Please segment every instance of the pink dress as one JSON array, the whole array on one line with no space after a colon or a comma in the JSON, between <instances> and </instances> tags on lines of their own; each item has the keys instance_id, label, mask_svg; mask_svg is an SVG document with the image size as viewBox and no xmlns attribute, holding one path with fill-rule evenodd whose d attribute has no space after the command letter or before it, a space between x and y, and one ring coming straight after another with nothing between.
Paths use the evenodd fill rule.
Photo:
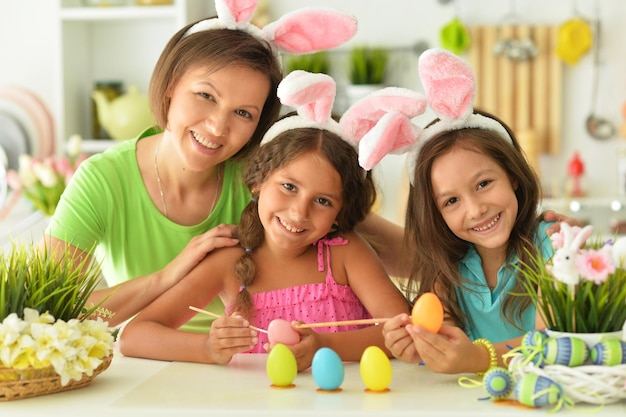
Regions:
<instances>
[{"instance_id":1,"label":"pink dress","mask_svg":"<svg viewBox=\"0 0 626 417\"><path fill-rule=\"evenodd\" d=\"M353 291L350 286L337 284L333 276L330 265L330 246L348 244L348 240L341 237L320 239L316 244L318 248L318 271L323 271L326 264L327 275L324 283L309 284L253 294L250 295L254 306L249 320L252 325L266 330L272 320L280 318L288 321L299 320L307 323L350 320L372 318L369 313ZM333 332L355 330L366 326L360 325L315 328L317 332ZM258 333L259 341L255 347L248 352L266 352L262 345L269 342L266 333ZM324 252L326 256L326 262L324 262Z\"/></svg>"}]
</instances>

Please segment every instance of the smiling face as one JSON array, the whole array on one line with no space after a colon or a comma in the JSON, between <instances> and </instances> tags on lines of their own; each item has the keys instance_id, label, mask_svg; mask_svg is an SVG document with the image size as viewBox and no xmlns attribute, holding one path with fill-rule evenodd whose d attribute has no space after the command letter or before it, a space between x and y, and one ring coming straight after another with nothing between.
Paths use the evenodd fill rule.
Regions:
<instances>
[{"instance_id":1,"label":"smiling face","mask_svg":"<svg viewBox=\"0 0 626 417\"><path fill-rule=\"evenodd\" d=\"M514 188L506 172L492 159L481 153L455 146L432 163L431 178L435 203L448 227L459 238L474 244L481 257L486 254L505 256L509 238L517 217L518 203Z\"/></svg>"},{"instance_id":2,"label":"smiling face","mask_svg":"<svg viewBox=\"0 0 626 417\"><path fill-rule=\"evenodd\" d=\"M259 216L265 230L266 243L279 248L299 250L306 248L327 234L335 221L343 203L341 176L331 164L317 152L311 151L302 154L282 167L272 172L259 188L258 207Z\"/></svg>"},{"instance_id":3,"label":"smiling face","mask_svg":"<svg viewBox=\"0 0 626 417\"><path fill-rule=\"evenodd\" d=\"M268 77L263 73L241 66L228 66L213 72L198 68L189 71L183 76L172 90L166 134L172 139L185 166L192 171L203 171L228 159L234 155L250 140L259 122L265 101L269 93L270 83Z\"/></svg>"}]
</instances>

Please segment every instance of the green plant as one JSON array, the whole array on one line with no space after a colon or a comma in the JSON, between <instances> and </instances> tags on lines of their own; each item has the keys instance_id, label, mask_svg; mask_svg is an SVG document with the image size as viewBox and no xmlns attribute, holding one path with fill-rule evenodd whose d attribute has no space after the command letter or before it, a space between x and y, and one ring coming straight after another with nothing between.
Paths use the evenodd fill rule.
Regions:
<instances>
[{"instance_id":1,"label":"green plant","mask_svg":"<svg viewBox=\"0 0 626 417\"><path fill-rule=\"evenodd\" d=\"M356 85L365 84L382 84L386 74L387 65L389 57L389 53L387 49L380 47L373 48L365 46L356 46L351 50L350 59L350 79L351 83Z\"/></svg>"},{"instance_id":2,"label":"green plant","mask_svg":"<svg viewBox=\"0 0 626 417\"><path fill-rule=\"evenodd\" d=\"M313 73L323 73L328 74L330 70L330 60L326 51L321 51L313 54L293 55L287 59L286 70L289 73L295 70L301 70Z\"/></svg>"},{"instance_id":3,"label":"green plant","mask_svg":"<svg viewBox=\"0 0 626 417\"><path fill-rule=\"evenodd\" d=\"M529 265L520 265L525 293L516 295L528 295L548 328L556 331L576 333L595 333L612 332L621 330L626 320L626 271L624 263L626 258L626 238L622 238L604 243L597 239L580 248L572 248L571 239L562 236L569 233L575 238L581 232L580 228L575 227L570 230L569 226L561 224L562 231L551 236L555 254L548 263L540 256L533 256ZM586 230L591 233L590 227Z\"/></svg>"},{"instance_id":4,"label":"green plant","mask_svg":"<svg viewBox=\"0 0 626 417\"><path fill-rule=\"evenodd\" d=\"M11 251L0 252L0 322L13 312L20 318L24 318L24 309L30 308L36 310L40 313L48 313L58 320L67 320L88 317L96 312L100 306L86 305L90 295L95 289L100 279L100 271L97 264L87 264L88 260L76 261L70 256L69 248L59 256L53 256L46 247L42 248L36 247L32 244L22 244L18 245L14 243Z\"/></svg>"}]
</instances>

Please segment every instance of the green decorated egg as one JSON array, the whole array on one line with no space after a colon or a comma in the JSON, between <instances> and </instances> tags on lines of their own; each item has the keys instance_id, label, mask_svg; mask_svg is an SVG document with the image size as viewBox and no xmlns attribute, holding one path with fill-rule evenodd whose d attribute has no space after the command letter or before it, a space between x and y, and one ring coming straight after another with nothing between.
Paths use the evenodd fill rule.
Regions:
<instances>
[{"instance_id":1,"label":"green decorated egg","mask_svg":"<svg viewBox=\"0 0 626 417\"><path fill-rule=\"evenodd\" d=\"M536 366L541 367L544 365L544 344L548 338L547 333L537 330L532 330L525 334L521 341L520 350L524 356L532 361Z\"/></svg>"},{"instance_id":2,"label":"green decorated egg","mask_svg":"<svg viewBox=\"0 0 626 417\"><path fill-rule=\"evenodd\" d=\"M514 397L522 404L533 407L539 407L556 404L561 401L564 394L561 385L546 377L531 373L525 375L516 382L514 390Z\"/></svg>"},{"instance_id":3,"label":"green decorated egg","mask_svg":"<svg viewBox=\"0 0 626 417\"><path fill-rule=\"evenodd\" d=\"M622 364L626 364L626 342L616 337L604 337L596 344L592 348L590 353L591 361L596 365L609 366L613 366Z\"/></svg>"},{"instance_id":4,"label":"green decorated egg","mask_svg":"<svg viewBox=\"0 0 626 417\"><path fill-rule=\"evenodd\" d=\"M514 388L513 379L513 375L507 369L500 367L493 367L484 374L483 379L483 387L490 397L496 399L505 399L512 393Z\"/></svg>"},{"instance_id":5,"label":"green decorated egg","mask_svg":"<svg viewBox=\"0 0 626 417\"><path fill-rule=\"evenodd\" d=\"M585 342L579 338L571 336L560 336L562 337L548 338L545 343L543 352L544 352L545 363L551 365L562 365L572 367L583 365L589 356L589 350Z\"/></svg>"}]
</instances>

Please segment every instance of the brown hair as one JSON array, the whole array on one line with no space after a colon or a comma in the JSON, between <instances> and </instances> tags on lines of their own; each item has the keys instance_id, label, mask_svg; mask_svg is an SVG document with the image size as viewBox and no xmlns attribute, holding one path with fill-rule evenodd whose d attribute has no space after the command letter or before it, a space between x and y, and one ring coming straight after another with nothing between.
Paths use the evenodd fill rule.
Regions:
<instances>
[{"instance_id":1,"label":"brown hair","mask_svg":"<svg viewBox=\"0 0 626 417\"><path fill-rule=\"evenodd\" d=\"M357 152L352 146L335 134L328 131L314 128L301 128L286 131L262 146L250 159L245 174L246 185L253 191L253 200L243 211L237 233L241 246L246 248L246 253L236 262L235 271L242 289L231 311L247 313L251 305L249 294L245 288L253 282L255 277L255 266L249 251L261 245L264 238L264 230L259 218L256 192L271 174L303 154L311 153L319 155L329 162L341 176L343 204L337 216L337 232L353 230L356 224L365 219L376 199L376 190L371 172L366 172L359 166Z\"/></svg>"},{"instance_id":2,"label":"brown hair","mask_svg":"<svg viewBox=\"0 0 626 417\"><path fill-rule=\"evenodd\" d=\"M201 67L214 71L230 66L242 66L266 74L270 82L270 92L264 104L258 126L248 142L233 158L246 158L250 151L257 148L265 132L278 116L281 105L276 94L277 87L282 78L280 63L271 51L268 44L243 31L224 29L204 30L185 36L186 31L195 23L192 23L178 31L170 40L164 49L154 69L149 88L150 106L159 127L166 128L170 102L169 95L184 74L193 69Z\"/></svg>"},{"instance_id":3,"label":"brown hair","mask_svg":"<svg viewBox=\"0 0 626 417\"><path fill-rule=\"evenodd\" d=\"M538 177L527 161L522 149L508 126L494 116L480 111L474 111L502 123L512 139L512 146L497 133L486 129L470 128L444 132L428 141L422 147L417 158L413 185L410 189L405 228L405 247L410 274L406 289L407 298L413 301L424 292L434 292L440 297L447 313L456 324L463 328L468 319L458 305L455 289L459 287L467 289L467 283L459 274L458 264L468 251L470 243L456 236L448 227L434 201L431 172L434 161L455 147L459 147L486 155L498 164L507 174L511 183L516 185L515 194L518 201L518 211L507 249L507 257L514 252L523 263L529 263L530 257L538 252L533 240L539 222L537 211L540 195L540 187ZM531 304L529 298L507 295L500 312L511 324L515 325L512 317L519 319L524 310ZM519 274L514 293L524 292Z\"/></svg>"}]
</instances>

